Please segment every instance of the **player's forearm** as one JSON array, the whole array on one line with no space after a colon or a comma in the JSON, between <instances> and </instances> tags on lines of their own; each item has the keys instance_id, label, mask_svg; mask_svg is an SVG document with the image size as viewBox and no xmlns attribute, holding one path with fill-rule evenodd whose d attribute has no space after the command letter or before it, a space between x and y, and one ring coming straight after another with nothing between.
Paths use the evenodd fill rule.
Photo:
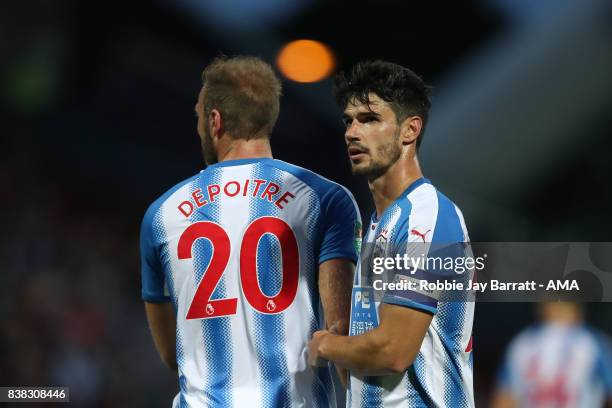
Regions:
<instances>
[{"instance_id":1,"label":"player's forearm","mask_svg":"<svg viewBox=\"0 0 612 408\"><path fill-rule=\"evenodd\" d=\"M349 323L350 319L350 303L354 272L354 265L352 261L345 259L332 259L322 263L319 267L319 290L322 304L325 316L326 328L331 333L342 335L348 334ZM341 366L335 365L336 370L343 386L346 388L347 384L347 370Z\"/></svg>"},{"instance_id":2,"label":"player's forearm","mask_svg":"<svg viewBox=\"0 0 612 408\"><path fill-rule=\"evenodd\" d=\"M174 372L178 372L178 365L176 361L175 355L174 358L166 358L163 356L162 355L162 360L168 368L169 368Z\"/></svg>"},{"instance_id":3,"label":"player's forearm","mask_svg":"<svg viewBox=\"0 0 612 408\"><path fill-rule=\"evenodd\" d=\"M348 319L336 319L328 329L332 329L331 332L333 334L337 334L341 336L344 336L348 334L348 329L349 323ZM348 373L347 369L337 364L334 364L336 370L342 386L346 389L348 381Z\"/></svg>"},{"instance_id":4,"label":"player's forearm","mask_svg":"<svg viewBox=\"0 0 612 408\"><path fill-rule=\"evenodd\" d=\"M385 338L377 333L376 329L359 336L340 336L332 334L327 335L321 342L318 349L319 356L324 359L331 361L337 365L363 375L383 375L396 374L404 371L406 367L401 358L396 354L391 345Z\"/></svg>"},{"instance_id":5,"label":"player's forearm","mask_svg":"<svg viewBox=\"0 0 612 408\"><path fill-rule=\"evenodd\" d=\"M176 357L176 346L169 341L165 339L160 338L160 336L154 337L154 343L160 357L163 363L174 372L178 372L178 367Z\"/></svg>"},{"instance_id":6,"label":"player's forearm","mask_svg":"<svg viewBox=\"0 0 612 408\"><path fill-rule=\"evenodd\" d=\"M176 358L176 318L171 303L153 303L145 302L145 309L155 347L163 363L175 372L178 370Z\"/></svg>"}]
</instances>

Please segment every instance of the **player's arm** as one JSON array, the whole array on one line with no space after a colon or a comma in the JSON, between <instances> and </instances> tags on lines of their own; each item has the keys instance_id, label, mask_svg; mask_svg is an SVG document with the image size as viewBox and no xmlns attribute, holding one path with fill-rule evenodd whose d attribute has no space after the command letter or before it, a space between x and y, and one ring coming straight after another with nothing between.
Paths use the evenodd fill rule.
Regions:
<instances>
[{"instance_id":1,"label":"player's arm","mask_svg":"<svg viewBox=\"0 0 612 408\"><path fill-rule=\"evenodd\" d=\"M354 265L352 261L347 259L332 259L319 264L319 280L318 284L321 301L325 318L325 323L326 329L341 335L347 335L349 326L350 314L350 305L351 291L354 272ZM337 372L342 383L346 389L347 381L347 372L345 368L336 365Z\"/></svg>"},{"instance_id":2,"label":"player's arm","mask_svg":"<svg viewBox=\"0 0 612 408\"><path fill-rule=\"evenodd\" d=\"M321 206L324 212L323 233L319 257L319 274L318 288L325 318L325 326L327 330L341 334L348 334L350 315L350 306L351 292L354 275L354 266L358 258L358 249L361 236L361 219L354 199L348 190L339 187L331 189L326 189L326 194L322 197ZM336 365L337 372L342 383L346 388L347 380L347 373L345 369Z\"/></svg>"},{"instance_id":3,"label":"player's arm","mask_svg":"<svg viewBox=\"0 0 612 408\"><path fill-rule=\"evenodd\" d=\"M155 303L145 302L145 309L148 322L155 346L163 362L173 371L177 372L176 351L176 316L172 304L168 302L162 303Z\"/></svg>"},{"instance_id":4,"label":"player's arm","mask_svg":"<svg viewBox=\"0 0 612 408\"><path fill-rule=\"evenodd\" d=\"M163 362L173 370L177 372L176 351L176 317L171 300L165 290L165 278L156 247L156 243L152 231L152 222L158 207L154 204L148 208L141 225L140 242L141 268L142 297L145 305L146 316L151 331L155 346Z\"/></svg>"},{"instance_id":5,"label":"player's arm","mask_svg":"<svg viewBox=\"0 0 612 408\"><path fill-rule=\"evenodd\" d=\"M327 331L319 331L314 334L309 346L309 359L311 364L315 365L318 359L325 359L361 375L385 375L401 373L413 364L432 319L432 314L424 311L391 304L383 304L380 308L380 325L376 328L358 336L342 336L333 334Z\"/></svg>"}]
</instances>

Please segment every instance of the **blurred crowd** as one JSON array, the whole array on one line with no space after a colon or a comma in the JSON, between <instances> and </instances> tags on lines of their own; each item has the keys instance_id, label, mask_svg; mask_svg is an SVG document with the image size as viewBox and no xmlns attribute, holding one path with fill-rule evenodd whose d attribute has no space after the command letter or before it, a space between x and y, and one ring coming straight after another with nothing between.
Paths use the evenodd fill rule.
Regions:
<instances>
[{"instance_id":1,"label":"blurred crowd","mask_svg":"<svg viewBox=\"0 0 612 408\"><path fill-rule=\"evenodd\" d=\"M121 210L95 205L96 197L72 194L45 177L45 169L22 157L2 161L0 175L3 188L2 205L3 244L0 251L4 266L1 281L3 289L0 311L2 322L0 326L0 383L4 386L69 386L72 405L85 407L148 406L165 406L177 387L174 376L162 366L153 348L145 322L143 308L139 298L139 266L137 244L138 221L122 219Z\"/></svg>"}]
</instances>

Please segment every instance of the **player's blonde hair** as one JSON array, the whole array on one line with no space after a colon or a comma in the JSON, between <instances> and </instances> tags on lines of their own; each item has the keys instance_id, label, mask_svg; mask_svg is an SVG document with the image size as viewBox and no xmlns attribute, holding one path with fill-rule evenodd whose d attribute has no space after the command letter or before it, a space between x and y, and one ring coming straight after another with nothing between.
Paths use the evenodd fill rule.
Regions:
<instances>
[{"instance_id":1,"label":"player's blonde hair","mask_svg":"<svg viewBox=\"0 0 612 408\"><path fill-rule=\"evenodd\" d=\"M218 57L204 69L202 76L204 87L203 97L204 111L207 116L215 108L221 113L226 131L233 137L247 139L268 137L272 130L278 118L281 92L281 83L269 64L256 57L244 56Z\"/></svg>"}]
</instances>

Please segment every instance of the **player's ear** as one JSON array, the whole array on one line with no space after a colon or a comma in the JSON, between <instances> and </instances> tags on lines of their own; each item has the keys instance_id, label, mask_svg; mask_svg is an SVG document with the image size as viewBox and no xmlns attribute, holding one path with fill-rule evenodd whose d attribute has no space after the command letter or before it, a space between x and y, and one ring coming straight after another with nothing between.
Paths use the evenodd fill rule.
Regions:
<instances>
[{"instance_id":1,"label":"player's ear","mask_svg":"<svg viewBox=\"0 0 612 408\"><path fill-rule=\"evenodd\" d=\"M415 142L419 136L422 128L422 119L418 116L409 116L401 123L400 128L400 136L403 145L407 145L411 144Z\"/></svg>"},{"instance_id":2,"label":"player's ear","mask_svg":"<svg viewBox=\"0 0 612 408\"><path fill-rule=\"evenodd\" d=\"M208 121L209 125L210 131L211 136L215 139L219 138L223 132L223 122L221 114L217 109L212 109L209 115Z\"/></svg>"}]
</instances>

